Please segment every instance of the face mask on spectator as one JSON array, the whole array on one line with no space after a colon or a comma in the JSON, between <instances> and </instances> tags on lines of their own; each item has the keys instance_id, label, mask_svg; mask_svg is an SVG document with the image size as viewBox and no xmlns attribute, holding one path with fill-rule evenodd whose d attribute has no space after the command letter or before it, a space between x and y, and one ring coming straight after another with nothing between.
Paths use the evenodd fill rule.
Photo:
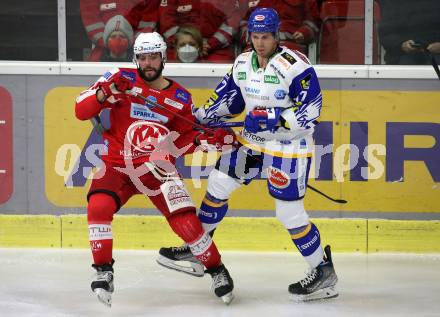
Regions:
<instances>
[{"instance_id":1,"label":"face mask on spectator","mask_svg":"<svg viewBox=\"0 0 440 317\"><path fill-rule=\"evenodd\" d=\"M194 46L187 44L186 45L179 48L178 49L177 51L179 59L183 62L187 63L191 63L197 60L199 54L198 53L198 49Z\"/></svg>"},{"instance_id":2,"label":"face mask on spectator","mask_svg":"<svg viewBox=\"0 0 440 317\"><path fill-rule=\"evenodd\" d=\"M129 46L128 39L120 38L110 38L107 44L108 48L112 54L112 55L116 56L120 56L126 52Z\"/></svg>"}]
</instances>

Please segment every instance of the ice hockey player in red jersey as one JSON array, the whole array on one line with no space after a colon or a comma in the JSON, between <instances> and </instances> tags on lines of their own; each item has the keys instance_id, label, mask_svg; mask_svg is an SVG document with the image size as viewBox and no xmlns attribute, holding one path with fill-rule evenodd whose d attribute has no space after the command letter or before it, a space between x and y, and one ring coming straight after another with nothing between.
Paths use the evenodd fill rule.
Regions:
<instances>
[{"instance_id":1,"label":"ice hockey player in red jersey","mask_svg":"<svg viewBox=\"0 0 440 317\"><path fill-rule=\"evenodd\" d=\"M233 282L211 237L205 233L196 214L196 209L174 165L176 157L197 150L199 145L220 148L227 143L233 141L234 135L226 130L218 129L213 133L195 130L193 124L195 120L191 112L192 98L190 93L176 82L161 75L166 59L166 44L158 33L140 33L135 41L134 48L134 61L137 68L118 68L106 73L95 83L77 97L75 109L76 117L81 120L93 119L105 108L109 108L111 127L102 134L108 152L102 158L104 165L101 172L95 174L87 196L88 202L87 211L90 243L96 276L90 285L100 301L109 306L114 289L113 278L114 273L112 251L113 244L112 227L113 215L135 194L145 194L166 218L172 230L190 246L193 253L204 265L212 277L214 293L228 304L232 299Z\"/></svg>"}]
</instances>

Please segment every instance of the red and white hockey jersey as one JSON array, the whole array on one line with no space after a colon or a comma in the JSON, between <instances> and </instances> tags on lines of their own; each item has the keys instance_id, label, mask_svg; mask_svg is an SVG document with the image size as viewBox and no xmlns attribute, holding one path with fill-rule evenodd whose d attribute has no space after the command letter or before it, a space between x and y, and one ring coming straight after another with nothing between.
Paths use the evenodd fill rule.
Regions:
<instances>
[{"instance_id":1,"label":"red and white hockey jersey","mask_svg":"<svg viewBox=\"0 0 440 317\"><path fill-rule=\"evenodd\" d=\"M179 84L169 79L170 85L162 90L152 89L138 74L136 69L126 68L118 68L106 73L94 84L89 88L81 93L77 99L75 108L77 119L86 120L98 115L105 108L110 108L110 121L111 127L103 133L104 143L108 148L108 154L102 156L103 161L114 165L123 166L127 159L131 160L134 165L138 165L150 160L150 156L161 141L165 139L173 130L180 135L173 143L175 147L171 150L186 148L182 155L194 151L194 138L201 132L193 130L191 122L195 121L191 111L192 101L191 94ZM118 72L131 79L134 84L133 90L155 103L165 107L168 111L164 110L159 107L149 106L141 98L127 94L127 98L114 106L107 101L100 105L96 98L96 92L100 82L110 80ZM173 151L164 158L174 164L175 160ZM186 117L187 121L177 118L175 114Z\"/></svg>"}]
</instances>

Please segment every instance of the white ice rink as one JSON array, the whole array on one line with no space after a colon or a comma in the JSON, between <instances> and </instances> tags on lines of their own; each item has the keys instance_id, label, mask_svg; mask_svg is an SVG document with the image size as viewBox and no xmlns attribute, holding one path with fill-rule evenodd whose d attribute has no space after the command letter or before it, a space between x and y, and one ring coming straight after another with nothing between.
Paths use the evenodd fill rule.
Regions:
<instances>
[{"instance_id":1,"label":"white ice rink","mask_svg":"<svg viewBox=\"0 0 440 317\"><path fill-rule=\"evenodd\" d=\"M316 317L405 316L440 316L440 255L394 255L334 254L334 260L339 279L338 289L341 295L337 298L325 301L306 303L295 303L290 300L287 291L287 285L303 277L306 266L299 254L224 252L223 259L235 282L235 300L227 307L210 292L210 277L198 278L165 269L155 263L156 252L132 251L115 251L115 290L112 308L107 308L96 299L90 288L90 280L93 271L90 266L91 256L88 250L18 249L0 249L0 316L91 316L95 317L110 316L132 317L136 316L243 317L299 317L312 316Z\"/></svg>"}]
</instances>

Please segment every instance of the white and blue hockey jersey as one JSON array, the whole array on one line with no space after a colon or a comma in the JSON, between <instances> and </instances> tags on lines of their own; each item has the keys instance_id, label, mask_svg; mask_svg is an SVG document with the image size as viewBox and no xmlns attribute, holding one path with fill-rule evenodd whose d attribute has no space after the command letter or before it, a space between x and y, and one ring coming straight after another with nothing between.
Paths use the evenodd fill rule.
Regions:
<instances>
[{"instance_id":1,"label":"white and blue hockey jersey","mask_svg":"<svg viewBox=\"0 0 440 317\"><path fill-rule=\"evenodd\" d=\"M310 153L312 145L311 135L319 117L322 105L322 94L316 73L307 58L303 54L280 46L269 60L265 69L259 67L257 55L254 51L243 53L237 57L231 72L226 75L216 88L213 94L204 106L194 109L194 115L203 124L211 124L221 122L238 115L244 111L247 113L255 109L274 108L281 108L279 124L274 131L264 131L252 133L243 129L240 133L239 141L248 147L280 156L290 153L295 155L305 151Z\"/></svg>"}]
</instances>

